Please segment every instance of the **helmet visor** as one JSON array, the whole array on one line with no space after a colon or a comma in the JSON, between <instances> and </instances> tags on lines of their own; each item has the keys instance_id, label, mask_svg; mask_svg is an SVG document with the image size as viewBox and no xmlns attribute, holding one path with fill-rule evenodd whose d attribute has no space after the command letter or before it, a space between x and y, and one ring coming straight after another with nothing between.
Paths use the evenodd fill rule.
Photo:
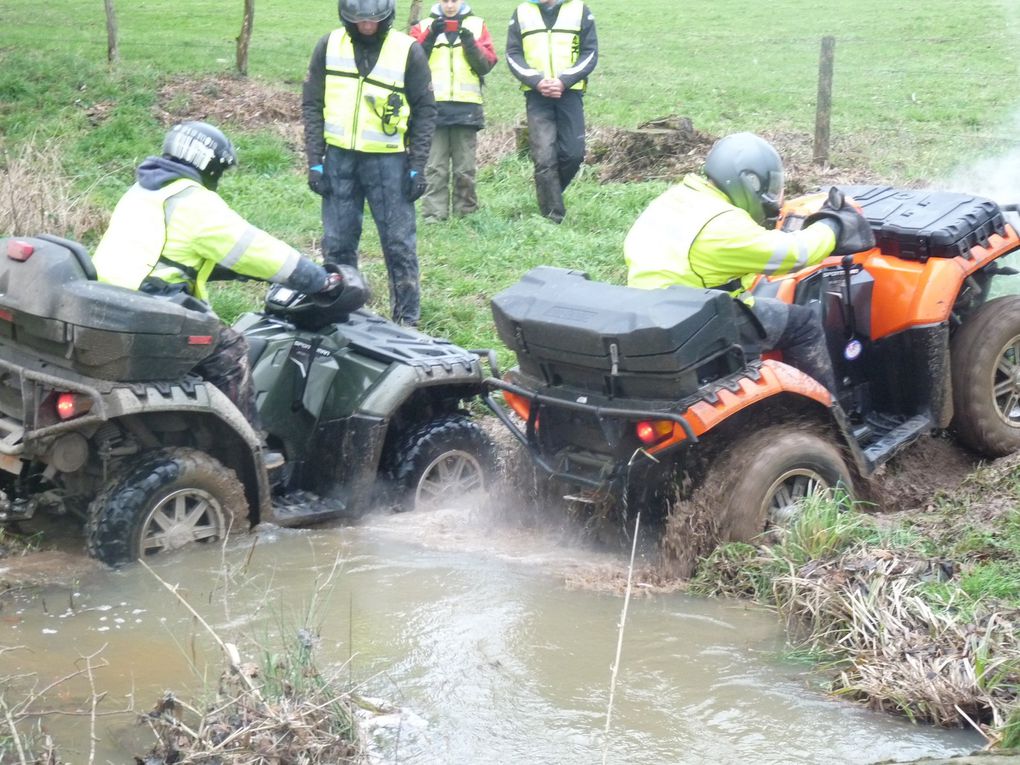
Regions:
<instances>
[{"instance_id":1,"label":"helmet visor","mask_svg":"<svg viewBox=\"0 0 1020 765\"><path fill-rule=\"evenodd\" d=\"M782 206L784 195L784 175L782 170L773 170L768 173L768 182L767 187L761 195L763 205L763 209L767 217L771 218L777 216Z\"/></svg>"}]
</instances>

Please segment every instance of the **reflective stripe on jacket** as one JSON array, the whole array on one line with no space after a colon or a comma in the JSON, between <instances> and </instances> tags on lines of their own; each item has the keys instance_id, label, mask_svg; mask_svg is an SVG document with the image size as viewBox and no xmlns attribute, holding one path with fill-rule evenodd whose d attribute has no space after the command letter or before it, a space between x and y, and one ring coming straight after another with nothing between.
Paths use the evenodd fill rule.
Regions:
<instances>
[{"instance_id":1,"label":"reflective stripe on jacket","mask_svg":"<svg viewBox=\"0 0 1020 765\"><path fill-rule=\"evenodd\" d=\"M217 265L246 276L279 283L286 282L302 257L293 248L250 224L228 206L219 195L190 179L179 179L155 190L145 189L137 183L128 190L117 204L108 227L93 256L99 281L137 290L146 278L153 277L171 284L184 283L189 292L199 299L208 300L206 281Z\"/></svg>"},{"instance_id":2,"label":"reflective stripe on jacket","mask_svg":"<svg viewBox=\"0 0 1020 765\"><path fill-rule=\"evenodd\" d=\"M580 49L580 36L584 7L582 0L568 0L560 6L557 18L552 28L547 28L538 6L528 3L520 5L517 10L517 18L523 47L524 57L528 65L543 73L546 78L553 79L577 62ZM574 84L570 89L585 90L586 81L582 80ZM528 86L522 85L522 90L530 90Z\"/></svg>"},{"instance_id":3,"label":"reflective stripe on jacket","mask_svg":"<svg viewBox=\"0 0 1020 765\"><path fill-rule=\"evenodd\" d=\"M325 142L338 148L375 153L392 153L404 151L410 107L406 96L404 80L409 50L416 43L410 36L394 30L388 32L381 48L378 60L367 77L361 77L357 68L353 43L345 29L337 29L330 34L326 49L326 68L323 117Z\"/></svg>"},{"instance_id":4,"label":"reflective stripe on jacket","mask_svg":"<svg viewBox=\"0 0 1020 765\"><path fill-rule=\"evenodd\" d=\"M819 223L799 231L787 232L761 227L743 210L734 206L722 192L701 177L689 175L653 201L637 220L626 237L624 246L629 286L648 289L679 285L701 288L729 288L731 282L738 281L741 287L730 290L735 296L747 289L759 274L780 275L820 262L835 248L835 235L827 225Z\"/></svg>"},{"instance_id":5,"label":"reflective stripe on jacket","mask_svg":"<svg viewBox=\"0 0 1020 765\"><path fill-rule=\"evenodd\" d=\"M459 36L455 37L454 42L450 44L447 33L440 33L435 39L429 61L435 98L437 102L461 102L482 104L482 80L472 68L463 53L463 46ZM461 26L466 27L478 41L483 36L484 20L471 14L460 21ZM427 33L434 20L431 16L419 22L418 26L423 36Z\"/></svg>"}]
</instances>

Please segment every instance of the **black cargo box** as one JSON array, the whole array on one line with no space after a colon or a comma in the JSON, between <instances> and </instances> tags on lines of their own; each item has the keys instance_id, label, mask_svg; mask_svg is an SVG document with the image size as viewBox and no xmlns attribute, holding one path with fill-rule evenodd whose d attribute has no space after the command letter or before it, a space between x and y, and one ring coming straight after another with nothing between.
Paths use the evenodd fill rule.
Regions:
<instances>
[{"instance_id":1,"label":"black cargo box","mask_svg":"<svg viewBox=\"0 0 1020 765\"><path fill-rule=\"evenodd\" d=\"M82 263L67 246L37 238L19 238L28 248L8 244L16 240L0 239L0 342L33 349L55 364L100 379L126 381L171 380L182 377L211 352L221 325L216 315L188 309L170 301L88 279ZM9 245L17 251L33 250L22 262L9 255Z\"/></svg>"},{"instance_id":2,"label":"black cargo box","mask_svg":"<svg viewBox=\"0 0 1020 765\"><path fill-rule=\"evenodd\" d=\"M693 393L703 379L712 379L738 370L744 362L738 342L738 307L728 293L680 287L654 290L642 290L590 281L584 273L540 266L527 273L520 282L493 297L492 309L499 338L516 353L522 371L550 385L567 385L610 396L674 399Z\"/></svg>"},{"instance_id":3,"label":"black cargo box","mask_svg":"<svg viewBox=\"0 0 1020 765\"><path fill-rule=\"evenodd\" d=\"M897 189L885 186L858 185L839 187L860 204L874 232L879 249L886 255L923 262L931 258L949 258L967 255L973 246L987 246L991 234L1005 234L1005 219L997 203L989 199L953 192Z\"/></svg>"}]
</instances>

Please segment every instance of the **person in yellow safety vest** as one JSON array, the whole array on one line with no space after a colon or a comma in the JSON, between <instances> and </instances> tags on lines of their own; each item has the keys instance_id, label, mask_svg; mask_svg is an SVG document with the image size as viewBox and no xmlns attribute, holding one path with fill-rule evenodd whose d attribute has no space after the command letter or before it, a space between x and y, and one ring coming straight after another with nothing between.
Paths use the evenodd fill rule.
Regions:
<instances>
[{"instance_id":1,"label":"person in yellow safety vest","mask_svg":"<svg viewBox=\"0 0 1020 765\"><path fill-rule=\"evenodd\" d=\"M340 274L331 274L283 242L246 222L216 192L221 173L238 162L233 145L221 131L205 122L186 122L174 125L166 135L160 156L147 157L136 170L136 182L122 197L92 258L99 281L163 297L186 293L202 301L208 301L207 279L226 275L248 277L282 284L304 293L327 292L342 286ZM224 324L209 356L194 370L233 400L255 429L259 429L245 339L241 334Z\"/></svg>"},{"instance_id":2,"label":"person in yellow safety vest","mask_svg":"<svg viewBox=\"0 0 1020 765\"><path fill-rule=\"evenodd\" d=\"M703 177L691 174L654 200L633 225L624 242L629 286L650 289L679 285L726 290L749 306L760 327L742 326L742 338L748 345L758 344L763 351L781 350L784 360L808 374L835 394L836 390L833 368L818 315L807 306L793 305L769 298L753 297L746 291L759 275L784 274L822 261L829 256L858 252L874 246L874 236L866 219L848 204L834 209L829 203L805 221L801 229L788 232L762 226L766 220L778 216L783 196L783 166L778 154L766 140L750 133L737 133L717 141L706 158Z\"/></svg>"},{"instance_id":3,"label":"person in yellow safety vest","mask_svg":"<svg viewBox=\"0 0 1020 765\"><path fill-rule=\"evenodd\" d=\"M412 27L411 34L422 46L428 56L437 107L437 121L426 171L427 187L422 200L423 221L434 222L447 219L451 209L450 181L452 168L452 210L455 215L466 215L477 211L478 202L475 184L477 131L484 127L483 95L484 76L496 65L497 57L491 36L483 20L474 14L465 0L441 0L433 6L430 15Z\"/></svg>"},{"instance_id":4,"label":"person in yellow safety vest","mask_svg":"<svg viewBox=\"0 0 1020 765\"><path fill-rule=\"evenodd\" d=\"M393 320L402 325L416 326L420 317L420 293L414 203L426 189L425 167L435 124L436 109L427 57L412 37L393 29L396 0L339 0L338 13L343 25L322 37L313 51L303 87L302 108L309 188L322 197L323 253L326 262L357 266L366 200L376 225L388 273Z\"/></svg>"},{"instance_id":5,"label":"person in yellow safety vest","mask_svg":"<svg viewBox=\"0 0 1020 765\"><path fill-rule=\"evenodd\" d=\"M588 78L597 65L598 44L594 18L587 6L580 0L529 0L518 5L510 20L506 49L506 57L511 73L520 81L525 97L528 131L539 210L543 216L558 224L565 216L563 193L578 172L585 156L585 131L583 96Z\"/></svg>"}]
</instances>

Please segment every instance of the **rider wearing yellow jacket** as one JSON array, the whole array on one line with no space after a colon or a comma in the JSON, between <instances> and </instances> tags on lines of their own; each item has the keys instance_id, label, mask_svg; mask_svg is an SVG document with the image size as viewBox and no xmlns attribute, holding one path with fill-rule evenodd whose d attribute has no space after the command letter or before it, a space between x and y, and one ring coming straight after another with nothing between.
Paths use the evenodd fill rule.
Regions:
<instances>
[{"instance_id":1,"label":"rider wearing yellow jacket","mask_svg":"<svg viewBox=\"0 0 1020 765\"><path fill-rule=\"evenodd\" d=\"M765 337L745 339L759 341L763 350L781 349L785 360L805 372L834 392L836 388L831 362L819 318L810 308L767 298L754 298L746 291L760 275L780 275L823 261L828 256L866 249L874 243L868 222L853 208L825 209L799 230L787 232L761 225L778 214L783 194L783 165L773 146L751 133L738 133L719 140L706 158L704 178L692 174L654 200L633 225L624 243L629 286L650 289L676 285L725 290L746 302L758 320Z\"/></svg>"}]
</instances>

